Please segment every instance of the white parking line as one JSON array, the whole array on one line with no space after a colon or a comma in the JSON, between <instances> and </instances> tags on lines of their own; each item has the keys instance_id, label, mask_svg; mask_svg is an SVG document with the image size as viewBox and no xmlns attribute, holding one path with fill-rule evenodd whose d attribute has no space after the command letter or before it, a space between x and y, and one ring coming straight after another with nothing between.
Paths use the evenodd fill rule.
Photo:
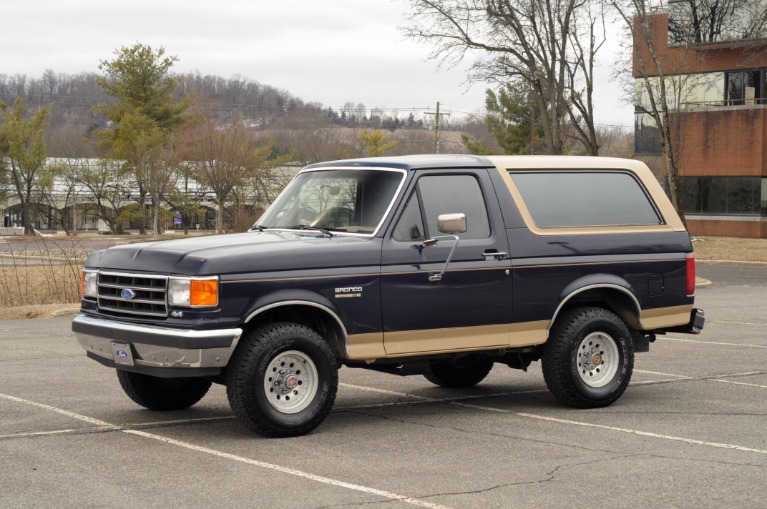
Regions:
<instances>
[{"instance_id":1,"label":"white parking line","mask_svg":"<svg viewBox=\"0 0 767 509\"><path fill-rule=\"evenodd\" d=\"M696 445L718 448L728 449L760 454L767 454L767 450L755 449L732 444L704 441L682 437L652 433L643 431L584 422L580 421L566 420L540 415L521 412L515 412L510 410L482 405L477 405L464 403L450 399L429 398L421 396L410 395L393 391L387 391L388 393L402 397L416 397L434 403L442 403L496 413L505 413L521 417L593 428L625 433L652 438L675 441ZM371 389L364 386L355 386L347 385L347 386L364 390ZM681 375L667 375L679 377L677 380L690 379ZM376 389L371 391L378 392Z\"/></svg>"},{"instance_id":2,"label":"white parking line","mask_svg":"<svg viewBox=\"0 0 767 509\"><path fill-rule=\"evenodd\" d=\"M31 401L16 397L0 393L0 398L36 407L50 411L98 426L115 427L117 430L117 427L110 423L86 416L78 414L52 406Z\"/></svg>"},{"instance_id":3,"label":"white parking line","mask_svg":"<svg viewBox=\"0 0 767 509\"><path fill-rule=\"evenodd\" d=\"M218 457L240 462L307 479L327 484L382 497L407 503L411 505L436 509L447 509L446 506L432 503L377 489L337 480L330 478L309 473L298 470L243 457L169 438L137 430L126 430L123 432L159 441L198 452L210 454Z\"/></svg>"},{"instance_id":4,"label":"white parking line","mask_svg":"<svg viewBox=\"0 0 767 509\"><path fill-rule=\"evenodd\" d=\"M36 432L25 432L0 435L0 439L12 439L28 437L54 436L72 434L81 434L85 432L92 432L117 431L121 428L117 426L102 426L100 427L94 427L75 429L66 429L46 431Z\"/></svg>"},{"instance_id":5,"label":"white parking line","mask_svg":"<svg viewBox=\"0 0 767 509\"><path fill-rule=\"evenodd\" d=\"M713 321L709 322L713 324L725 324L746 325L759 326L763 326L767 325L767 324L763 323L744 322L738 321L719 320L717 321Z\"/></svg>"},{"instance_id":6,"label":"white parking line","mask_svg":"<svg viewBox=\"0 0 767 509\"><path fill-rule=\"evenodd\" d=\"M633 371L636 373L640 373L656 375L667 376L673 377L677 379L690 379L693 378L688 376L682 375L674 374L659 372L645 370L635 369Z\"/></svg>"},{"instance_id":7,"label":"white parking line","mask_svg":"<svg viewBox=\"0 0 767 509\"><path fill-rule=\"evenodd\" d=\"M661 340L666 341L672 341L692 343L702 344L709 345L726 346L748 348L756 348L767 349L767 345L754 344L736 343L716 342L696 340L678 338L674 337L666 337Z\"/></svg>"},{"instance_id":8,"label":"white parking line","mask_svg":"<svg viewBox=\"0 0 767 509\"><path fill-rule=\"evenodd\" d=\"M555 418L551 417L532 414L520 413L516 413L515 415L552 422L607 430L638 435L653 438L682 442L694 445L699 445L718 448L729 449L760 454L767 454L767 450L756 449L730 444L704 441L675 436L658 434L649 432L596 424Z\"/></svg>"},{"instance_id":9,"label":"white parking line","mask_svg":"<svg viewBox=\"0 0 767 509\"><path fill-rule=\"evenodd\" d=\"M400 397L405 397L411 399L415 399L425 401L429 401L433 400L433 398L410 394L398 392L382 389L372 387L362 386L355 385L346 383L339 383L339 386L344 387L378 393L390 395L394 395Z\"/></svg>"},{"instance_id":10,"label":"white parking line","mask_svg":"<svg viewBox=\"0 0 767 509\"><path fill-rule=\"evenodd\" d=\"M256 460L181 441L134 429L128 429L86 416L55 407L0 393L0 398L15 402L32 406L50 411L92 424L103 427L114 428L115 431L158 441L197 452L209 454L221 458L248 464L314 481L329 485L378 496L391 500L395 500L415 506L436 509L451 509L445 506L378 489L355 484L309 473L298 470ZM43 432L43 434L52 434L55 432ZM59 433L65 432L69 430L60 430Z\"/></svg>"},{"instance_id":11,"label":"white parking line","mask_svg":"<svg viewBox=\"0 0 767 509\"><path fill-rule=\"evenodd\" d=\"M743 386L752 387L756 388L767 389L767 386L763 385L753 384L742 382L738 382L727 380L717 379L713 379L714 382L726 383Z\"/></svg>"},{"instance_id":12,"label":"white parking line","mask_svg":"<svg viewBox=\"0 0 767 509\"><path fill-rule=\"evenodd\" d=\"M461 401L506 396L513 396L542 393L548 393L548 389L539 389L523 391L508 391L504 392L467 395L449 398L434 398L386 390L370 387L343 383L339 383L340 386L369 392L382 393L403 397L412 398L407 401L398 401L358 405L340 405L335 407L336 410L350 410L380 408L395 406L400 406L416 404L420 402L425 403L456 403L457 406Z\"/></svg>"}]
</instances>

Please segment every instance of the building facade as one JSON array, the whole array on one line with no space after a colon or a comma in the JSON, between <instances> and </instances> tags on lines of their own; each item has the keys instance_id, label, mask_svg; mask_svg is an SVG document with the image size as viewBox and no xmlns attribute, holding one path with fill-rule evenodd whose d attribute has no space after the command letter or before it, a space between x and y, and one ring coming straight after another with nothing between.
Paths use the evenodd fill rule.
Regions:
<instances>
[{"instance_id":1,"label":"building facade","mask_svg":"<svg viewBox=\"0 0 767 509\"><path fill-rule=\"evenodd\" d=\"M733 3L726 11L717 12L704 0L669 1L669 9L635 21L634 60L633 72L636 84L635 153L639 159L657 158L661 172L665 172L665 162L657 134L657 126L651 114L653 102L664 96L670 109L669 126L677 151L679 186L689 230L694 235L708 235L767 238L767 34L764 14L767 10L767 0L751 0ZM644 34L649 34L650 44L646 42Z\"/></svg>"}]
</instances>

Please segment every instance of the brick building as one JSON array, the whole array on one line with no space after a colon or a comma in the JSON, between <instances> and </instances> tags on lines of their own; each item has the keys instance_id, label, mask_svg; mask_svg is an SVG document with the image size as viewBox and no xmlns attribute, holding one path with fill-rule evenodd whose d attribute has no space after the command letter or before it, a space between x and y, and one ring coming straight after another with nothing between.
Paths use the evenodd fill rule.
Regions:
<instances>
[{"instance_id":1,"label":"brick building","mask_svg":"<svg viewBox=\"0 0 767 509\"><path fill-rule=\"evenodd\" d=\"M711 14L714 20L690 11L696 5L700 7L706 0L670 0L668 11L658 11L644 19L635 18L634 76L637 90L635 129L635 155L644 160L655 158L660 173L665 165L657 135L657 124L650 113L650 95L657 101L661 80L666 88L665 96L672 113L669 117L670 130L678 146L679 187L683 200L689 231L694 235L707 235L767 238L767 30L767 24L751 11L767 12L767 0L749 0L726 12ZM650 34L650 46L641 37L644 29Z\"/></svg>"}]
</instances>

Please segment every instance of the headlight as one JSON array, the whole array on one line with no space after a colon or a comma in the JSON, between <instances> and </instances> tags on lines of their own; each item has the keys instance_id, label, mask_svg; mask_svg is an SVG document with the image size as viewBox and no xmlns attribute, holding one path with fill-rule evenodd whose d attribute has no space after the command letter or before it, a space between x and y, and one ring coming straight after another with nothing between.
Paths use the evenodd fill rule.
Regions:
<instances>
[{"instance_id":1,"label":"headlight","mask_svg":"<svg viewBox=\"0 0 767 509\"><path fill-rule=\"evenodd\" d=\"M98 298L98 293L97 281L98 279L98 271L84 269L81 271L80 292L83 297L92 298Z\"/></svg>"},{"instance_id":2,"label":"headlight","mask_svg":"<svg viewBox=\"0 0 767 509\"><path fill-rule=\"evenodd\" d=\"M168 302L170 306L193 307L212 307L218 305L218 277L193 278L172 277L169 279L168 294Z\"/></svg>"}]
</instances>

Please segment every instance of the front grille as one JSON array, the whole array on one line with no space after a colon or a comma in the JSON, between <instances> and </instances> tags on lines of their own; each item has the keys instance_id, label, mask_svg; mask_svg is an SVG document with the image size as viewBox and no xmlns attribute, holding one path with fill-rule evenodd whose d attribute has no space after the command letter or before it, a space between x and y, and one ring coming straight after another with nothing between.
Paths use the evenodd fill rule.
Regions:
<instances>
[{"instance_id":1,"label":"front grille","mask_svg":"<svg viewBox=\"0 0 767 509\"><path fill-rule=\"evenodd\" d=\"M101 310L135 315L167 317L167 294L168 276L127 273L105 272L99 272L98 279L98 303Z\"/></svg>"}]
</instances>

